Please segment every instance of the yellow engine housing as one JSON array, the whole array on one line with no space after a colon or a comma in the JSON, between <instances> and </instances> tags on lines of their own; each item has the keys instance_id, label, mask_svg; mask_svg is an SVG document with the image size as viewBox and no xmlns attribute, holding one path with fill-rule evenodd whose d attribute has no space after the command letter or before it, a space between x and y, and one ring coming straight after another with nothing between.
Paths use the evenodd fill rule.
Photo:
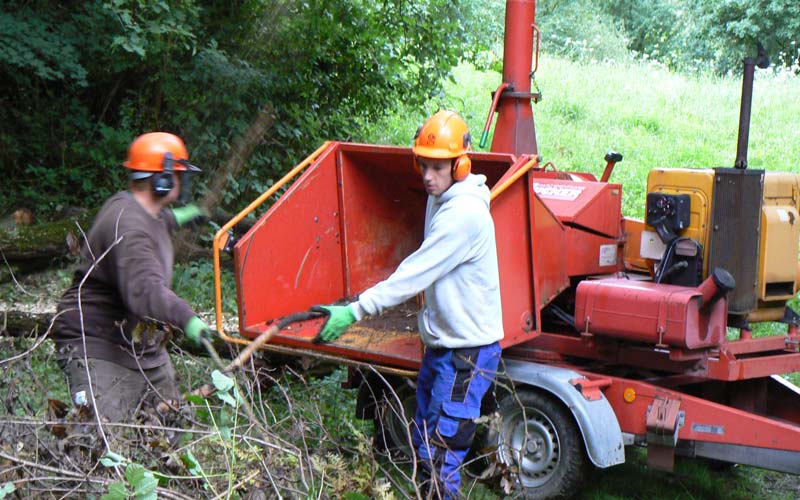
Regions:
<instances>
[{"instance_id":1,"label":"yellow engine housing","mask_svg":"<svg viewBox=\"0 0 800 500\"><path fill-rule=\"evenodd\" d=\"M759 231L760 241L731 241L730 245L758 245L757 282L754 289L759 305L748 314L752 320L773 320L782 318L784 304L798 292L798 252L800 245L800 174L773 172L764 172L762 184L761 218ZM714 188L718 181L715 169L698 169L672 168L674 169L653 169L648 176L647 191L668 194L688 194L690 198L690 225L679 235L695 239L703 246L703 277L708 276L711 247L710 243L714 210ZM643 224L640 240L631 246L639 245L639 256L630 255L632 262L647 262L651 269L663 246L652 227ZM637 237L634 233L629 235L630 241ZM736 278L737 270L729 269Z\"/></svg>"}]
</instances>

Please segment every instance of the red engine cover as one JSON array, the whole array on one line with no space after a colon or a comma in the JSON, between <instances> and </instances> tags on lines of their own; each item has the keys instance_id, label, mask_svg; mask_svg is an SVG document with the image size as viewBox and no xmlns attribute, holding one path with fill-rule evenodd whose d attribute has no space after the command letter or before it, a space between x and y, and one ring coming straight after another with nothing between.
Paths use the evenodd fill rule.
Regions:
<instances>
[{"instance_id":1,"label":"red engine cover","mask_svg":"<svg viewBox=\"0 0 800 500\"><path fill-rule=\"evenodd\" d=\"M727 322L727 301L723 299L717 301L701 312L703 294L696 288L633 281L624 279L607 279L594 281L582 281L578 286L576 292L575 323L578 330L600 335L605 335L649 343L692 349L718 346L725 337Z\"/></svg>"}]
</instances>

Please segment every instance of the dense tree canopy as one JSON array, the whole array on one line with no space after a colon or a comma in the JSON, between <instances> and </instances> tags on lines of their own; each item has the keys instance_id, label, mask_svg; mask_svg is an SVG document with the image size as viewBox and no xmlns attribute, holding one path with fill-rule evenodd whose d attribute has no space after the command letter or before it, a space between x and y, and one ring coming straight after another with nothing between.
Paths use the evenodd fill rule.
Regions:
<instances>
[{"instance_id":1,"label":"dense tree canopy","mask_svg":"<svg viewBox=\"0 0 800 500\"><path fill-rule=\"evenodd\" d=\"M246 168L229 180L223 201L232 207L252 197L326 139L359 139L365 125L395 110L397 104L420 105L435 93L452 66L460 61L493 62L500 68L504 2L500 0L311 0L303 2L288 0L209 1L187 0L97 0L63 2L10 0L0 5L0 164L7 181L2 183L0 214L22 205L44 213L63 205L95 205L123 184L124 172L118 167L132 138L148 130L171 130L186 139L193 160L205 167L207 183L254 120L262 118L263 131L254 147L246 149ZM754 52L756 39L764 43L774 62L798 71L800 4L794 0L539 0L537 21L543 32L543 51L586 60L649 58L679 70L734 71L743 56Z\"/></svg>"},{"instance_id":2,"label":"dense tree canopy","mask_svg":"<svg viewBox=\"0 0 800 500\"><path fill-rule=\"evenodd\" d=\"M683 71L709 71L724 73L739 71L741 58L755 54L757 41L762 42L776 67L788 68L797 73L800 69L800 3L795 0L603 0L541 0L537 2L538 22L542 27L548 50L573 57L600 60L617 60L634 57L658 61L673 69Z\"/></svg>"},{"instance_id":3,"label":"dense tree canopy","mask_svg":"<svg viewBox=\"0 0 800 500\"><path fill-rule=\"evenodd\" d=\"M299 2L284 0L224 2L117 0L93 0L85 2L4 2L0 15L0 163L13 184L3 183L3 209L22 203L45 211L59 204L95 204L121 185L124 172L117 168L131 139L147 130L165 130L177 133L186 140L192 158L212 173L228 152L232 143L261 111L271 113L270 127L250 157L244 174L230 185L227 200L261 191L270 179L317 147L326 138L351 139L365 120L391 112L397 102L422 103L459 59L472 59L482 46L470 28L476 20L469 6L446 0L412 2L335 0Z\"/></svg>"}]
</instances>

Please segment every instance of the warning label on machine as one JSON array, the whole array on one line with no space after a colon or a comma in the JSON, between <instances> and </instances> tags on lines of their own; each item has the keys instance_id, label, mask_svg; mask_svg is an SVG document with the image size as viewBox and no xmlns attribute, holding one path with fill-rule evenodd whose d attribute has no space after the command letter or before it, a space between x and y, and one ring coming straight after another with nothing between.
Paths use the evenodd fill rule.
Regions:
<instances>
[{"instance_id":1,"label":"warning label on machine","mask_svg":"<svg viewBox=\"0 0 800 500\"><path fill-rule=\"evenodd\" d=\"M541 198L545 199L549 199L569 201L573 201L579 197L586 187L560 184L553 184L538 182L533 182L533 191Z\"/></svg>"},{"instance_id":2,"label":"warning label on machine","mask_svg":"<svg viewBox=\"0 0 800 500\"><path fill-rule=\"evenodd\" d=\"M599 266L612 266L616 264L617 260L617 245L615 244L600 245L599 258Z\"/></svg>"}]
</instances>

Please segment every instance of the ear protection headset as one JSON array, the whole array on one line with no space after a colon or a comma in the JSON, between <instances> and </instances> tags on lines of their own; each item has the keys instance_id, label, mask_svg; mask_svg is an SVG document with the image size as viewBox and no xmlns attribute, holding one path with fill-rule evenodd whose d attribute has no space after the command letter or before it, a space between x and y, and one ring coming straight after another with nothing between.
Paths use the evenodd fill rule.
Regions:
<instances>
[{"instance_id":1,"label":"ear protection headset","mask_svg":"<svg viewBox=\"0 0 800 500\"><path fill-rule=\"evenodd\" d=\"M471 160L466 154L462 154L453 160L452 169L452 177L456 182L464 180L471 172ZM468 132L463 135L463 144L465 149L469 148L471 144L471 137Z\"/></svg>"},{"instance_id":2,"label":"ear protection headset","mask_svg":"<svg viewBox=\"0 0 800 500\"><path fill-rule=\"evenodd\" d=\"M467 154L472 142L466 123L455 112L443 110L433 115L426 123L419 127L414 137L413 157L412 162L415 169L421 173L421 169L417 157L422 156L426 158L451 159L451 176L455 182L464 180L469 174L471 170L471 161Z\"/></svg>"},{"instance_id":3,"label":"ear protection headset","mask_svg":"<svg viewBox=\"0 0 800 500\"><path fill-rule=\"evenodd\" d=\"M174 175L174 162L172 152L166 152L163 158L162 167L163 171L154 173L151 177L151 183L154 194L159 197L167 196L175 186Z\"/></svg>"}]
</instances>

